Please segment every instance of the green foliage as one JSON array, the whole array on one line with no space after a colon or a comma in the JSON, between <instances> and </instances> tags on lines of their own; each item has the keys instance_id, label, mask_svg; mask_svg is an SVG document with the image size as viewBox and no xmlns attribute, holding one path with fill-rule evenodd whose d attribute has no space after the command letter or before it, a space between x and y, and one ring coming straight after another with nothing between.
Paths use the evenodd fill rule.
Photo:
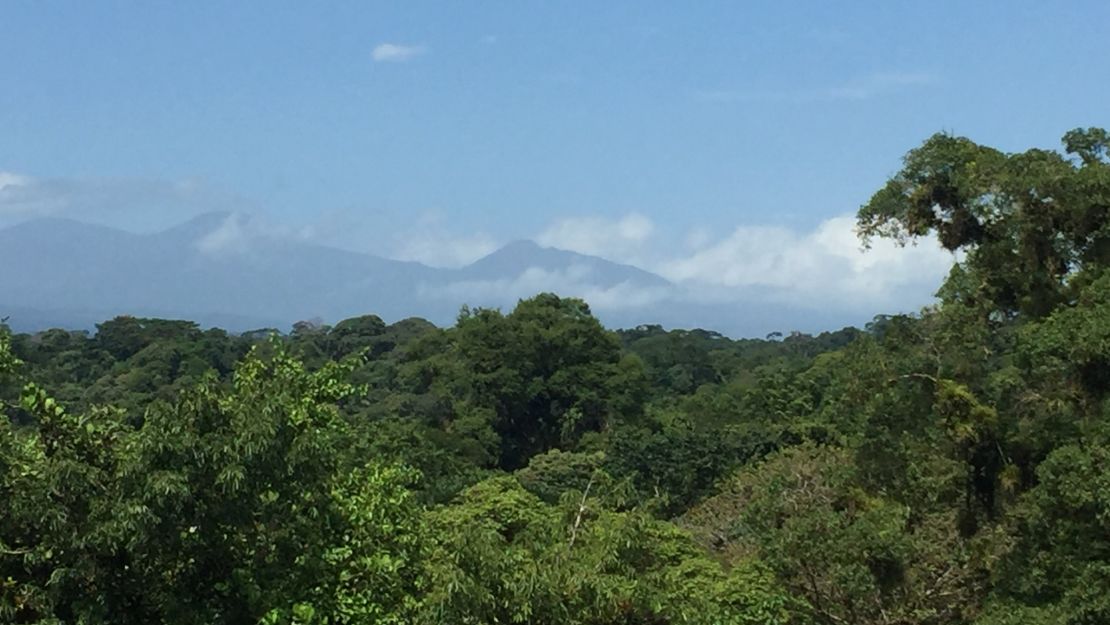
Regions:
<instances>
[{"instance_id":1,"label":"green foliage","mask_svg":"<svg viewBox=\"0 0 1110 625\"><path fill-rule=\"evenodd\" d=\"M904 168L858 213L861 234L907 240L935 234L960 259L938 292L940 302L912 316L879 316L864 329L734 340L706 330L604 329L583 301L544 294L520 302L512 312L464 308L456 326L442 330L416 318L389 324L370 314L336 323L298 322L288 335L264 330L235 336L186 322L120 317L101 324L96 334L58 330L15 336L0 331L0 622L60 625L112 623L322 625L378 623L765 624L986 625L1110 623L1110 166L1106 131L1080 128L1065 135L1065 151L1006 154L963 138L938 134L907 155Z\"/></svg>"},{"instance_id":2,"label":"green foliage","mask_svg":"<svg viewBox=\"0 0 1110 625\"><path fill-rule=\"evenodd\" d=\"M1110 447L1104 434L1083 445L1069 445L1055 449L1037 469L1038 484L1022 497L1011 513L1012 536L1005 554L995 572L1001 611L1023 616L1029 622L1049 622L1071 624L1106 622L1110 617L1110 474ZM997 614L984 622L1006 622Z\"/></svg>"},{"instance_id":3,"label":"green foliage","mask_svg":"<svg viewBox=\"0 0 1110 625\"><path fill-rule=\"evenodd\" d=\"M682 623L788 623L790 598L766 571L754 566L735 569L730 573L708 559L687 534L673 526L636 512L612 512L587 493L569 492L562 505L547 505L521 488L514 479L500 478L482 483L465 492L455 504L437 511L431 519L437 545L429 575L432 590L425 606L424 622L435 623Z\"/></svg>"},{"instance_id":4,"label":"green foliage","mask_svg":"<svg viewBox=\"0 0 1110 625\"><path fill-rule=\"evenodd\" d=\"M859 211L859 225L863 235L893 237L901 241L935 233L946 249L966 251L963 268L976 277L972 284L956 293L961 301L985 300L1002 312L1043 316L1068 299L1068 279L1089 268L1103 266L1110 257L1110 165L1105 158L1105 131L1098 129L1071 131L1063 138L1068 152L1080 155L1078 163L1058 153L1035 149L1019 154L1006 154L963 138L938 133L906 156L904 168Z\"/></svg>"},{"instance_id":5,"label":"green foliage","mask_svg":"<svg viewBox=\"0 0 1110 625\"><path fill-rule=\"evenodd\" d=\"M553 450L533 457L528 466L516 472L516 476L522 487L545 502L550 503L557 503L565 493L572 491L582 492L596 481L601 492L611 492L615 485L610 477L600 469L606 458L603 452L584 453L580 452L563 452L559 450Z\"/></svg>"},{"instance_id":6,"label":"green foliage","mask_svg":"<svg viewBox=\"0 0 1110 625\"><path fill-rule=\"evenodd\" d=\"M331 623L401 622L418 586L421 537L419 511L405 487L409 478L389 468L348 469L346 427L334 404L358 390L341 381L342 366L332 365L311 374L279 347L268 361L249 356L238 369L231 391L209 381L186 392L174 404L154 404L137 429L118 411L100 408L85 415L70 414L38 387L27 385L22 406L35 416L35 428L6 427L0 433L0 490L8 503L0 513L0 579L6 579L0 612L13 622L168 623L252 622L315 611ZM365 581L384 582L381 593L369 597L359 591Z\"/></svg>"},{"instance_id":7,"label":"green foliage","mask_svg":"<svg viewBox=\"0 0 1110 625\"><path fill-rule=\"evenodd\" d=\"M682 522L727 562L758 559L775 571L791 591L804 599L804 611L819 622L881 623L898 622L945 623L958 621L965 603L952 601L954 596L973 597L975 572L968 564L968 547L955 538L950 518L924 517L911 524L911 509L892 500L866 492L849 451L808 445L788 449L740 472L726 490L690 511Z\"/></svg>"},{"instance_id":8,"label":"green foliage","mask_svg":"<svg viewBox=\"0 0 1110 625\"><path fill-rule=\"evenodd\" d=\"M500 440L500 467L510 470L524 466L533 455L558 447L574 447L583 433L600 430L621 420L636 420L641 409L643 380L635 364L622 361L617 339L600 325L584 302L547 294L521 301L509 316L493 310L466 311L460 316L455 338L464 377L464 394L457 399L471 409L467 413L488 422Z\"/></svg>"},{"instance_id":9,"label":"green foliage","mask_svg":"<svg viewBox=\"0 0 1110 625\"><path fill-rule=\"evenodd\" d=\"M717 481L743 462L765 451L771 445L760 437L745 437L741 431L699 431L686 424L678 423L666 426L655 432L640 428L620 428L613 433L609 442L609 452L604 463L605 469L615 477L628 480L639 494L640 499L651 501L661 514L669 516L679 513L712 491Z\"/></svg>"}]
</instances>

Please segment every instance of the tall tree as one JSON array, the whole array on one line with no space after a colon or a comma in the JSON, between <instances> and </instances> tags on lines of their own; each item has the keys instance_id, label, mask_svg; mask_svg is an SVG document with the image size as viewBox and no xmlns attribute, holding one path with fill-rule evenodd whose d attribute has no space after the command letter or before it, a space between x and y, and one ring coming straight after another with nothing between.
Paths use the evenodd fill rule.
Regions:
<instances>
[{"instance_id":1,"label":"tall tree","mask_svg":"<svg viewBox=\"0 0 1110 625\"><path fill-rule=\"evenodd\" d=\"M939 133L906 155L904 166L858 213L858 224L863 237L882 236L904 241L934 233L945 248L967 254L957 272L971 275L948 293L953 300L985 301L1001 313L1042 316L1074 295L1068 287L1074 277L1105 268L1110 260L1110 171L1106 130L1094 128L1073 130L1064 136L1064 154L1038 149L1011 155L963 138Z\"/></svg>"}]
</instances>

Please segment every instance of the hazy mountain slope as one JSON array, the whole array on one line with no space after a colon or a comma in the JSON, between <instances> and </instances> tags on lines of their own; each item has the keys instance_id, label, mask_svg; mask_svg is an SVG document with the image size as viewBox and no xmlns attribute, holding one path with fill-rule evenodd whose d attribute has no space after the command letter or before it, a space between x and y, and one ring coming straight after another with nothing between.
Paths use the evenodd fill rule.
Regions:
<instances>
[{"instance_id":1,"label":"hazy mountain slope","mask_svg":"<svg viewBox=\"0 0 1110 625\"><path fill-rule=\"evenodd\" d=\"M612 262L601 258L553 248L543 247L531 241L521 240L511 243L458 271L457 275L460 280L497 280L529 268L538 269L549 272L569 271L575 268L586 269L584 275L590 276L597 285L608 287L623 283L632 283L645 287L663 287L671 285L664 278L633 266Z\"/></svg>"},{"instance_id":2,"label":"hazy mountain slope","mask_svg":"<svg viewBox=\"0 0 1110 625\"><path fill-rule=\"evenodd\" d=\"M561 291L580 289L585 296L593 289L669 287L664 279L634 267L525 242L513 243L460 270L441 269L320 246L289 238L252 231L248 219L228 214L207 214L156 234L139 235L69 220L39 219L0 231L0 316L16 313L21 329L63 324L81 327L119 313L222 321L236 329L276 324L283 328L298 320L317 316L331 322L370 311L390 320L419 315L440 323L450 323L462 303L478 306L509 306L525 293L502 287Z\"/></svg>"}]
</instances>

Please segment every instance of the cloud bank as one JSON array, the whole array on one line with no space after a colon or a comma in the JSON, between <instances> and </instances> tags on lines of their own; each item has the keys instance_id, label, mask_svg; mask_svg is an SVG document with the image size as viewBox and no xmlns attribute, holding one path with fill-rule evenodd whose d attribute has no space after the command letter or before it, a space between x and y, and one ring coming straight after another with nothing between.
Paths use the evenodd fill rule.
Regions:
<instances>
[{"instance_id":1,"label":"cloud bank","mask_svg":"<svg viewBox=\"0 0 1110 625\"><path fill-rule=\"evenodd\" d=\"M463 234L452 231L446 226L445 219L439 213L427 213L420 217L414 226L394 233L391 257L400 260L413 261L440 268L455 268L467 265L495 251L498 247L498 242L489 234L482 232Z\"/></svg>"},{"instance_id":2,"label":"cloud bank","mask_svg":"<svg viewBox=\"0 0 1110 625\"><path fill-rule=\"evenodd\" d=\"M655 231L654 222L642 215L633 213L618 219L591 216L567 218L556 221L536 236L534 240L540 245L573 251L583 254L599 256L610 259L616 259L629 264L637 264L643 261L642 254L644 247L650 240Z\"/></svg>"},{"instance_id":3,"label":"cloud bank","mask_svg":"<svg viewBox=\"0 0 1110 625\"><path fill-rule=\"evenodd\" d=\"M717 237L705 227L693 227L686 233L668 232L643 215L634 213L617 218L590 216L559 219L533 237L537 243L642 268L669 280L670 287L629 283L603 286L597 276L582 268L554 271L522 266L514 280L462 281L424 291L424 295L454 301L499 301L508 303L544 290L582 297L599 311L623 311L673 305L736 306L739 311L752 304L794 312L808 311L814 318L831 312L865 319L876 313L914 312L934 301L934 293L957 258L929 236L905 248L886 240L877 240L865 251L856 234L854 217L847 215L826 219L809 230L767 225L740 225Z\"/></svg>"},{"instance_id":4,"label":"cloud bank","mask_svg":"<svg viewBox=\"0 0 1110 625\"><path fill-rule=\"evenodd\" d=\"M518 299L530 297L541 292L554 292L562 296L583 298L593 309L601 312L641 309L664 300L674 294L674 289L664 286L645 286L624 282L606 286L599 283L591 268L583 265L572 265L564 269L548 270L537 267L526 267L514 278L491 280L462 280L443 285L420 285L418 294L427 299L446 300L452 302L497 302L510 305Z\"/></svg>"},{"instance_id":5,"label":"cloud bank","mask_svg":"<svg viewBox=\"0 0 1110 625\"><path fill-rule=\"evenodd\" d=\"M704 290L759 288L766 289L781 301L818 307L827 304L874 309L903 303L925 305L955 260L932 237L903 248L891 241L877 240L865 251L856 235L852 216L840 216L822 222L808 233L781 227L739 226L724 238L710 242L689 254L661 260L654 270L676 283L700 287Z\"/></svg>"},{"instance_id":6,"label":"cloud bank","mask_svg":"<svg viewBox=\"0 0 1110 625\"><path fill-rule=\"evenodd\" d=\"M29 180L28 178L12 172L0 171L0 192L4 191L7 188L13 188L25 185Z\"/></svg>"},{"instance_id":7,"label":"cloud bank","mask_svg":"<svg viewBox=\"0 0 1110 625\"><path fill-rule=\"evenodd\" d=\"M194 215L206 212L255 212L258 207L238 196L214 188L200 181L190 180L173 181L117 178L58 178L38 177L12 172L0 172L0 227L35 218L61 218L100 224L135 232L153 232L173 226Z\"/></svg>"},{"instance_id":8,"label":"cloud bank","mask_svg":"<svg viewBox=\"0 0 1110 625\"><path fill-rule=\"evenodd\" d=\"M785 304L817 309L831 306L846 310L874 311L891 310L913 311L933 301L933 294L957 258L930 236L913 245L902 247L889 240L877 240L865 251L856 234L854 217L847 215L826 219L807 231L778 226L739 225L723 236L715 237L704 227L692 227L685 235L665 234L649 219L637 213L617 219L589 217L558 220L534 238L541 244L639 266L671 281L683 298L707 301L739 301L756 296Z\"/></svg>"}]
</instances>

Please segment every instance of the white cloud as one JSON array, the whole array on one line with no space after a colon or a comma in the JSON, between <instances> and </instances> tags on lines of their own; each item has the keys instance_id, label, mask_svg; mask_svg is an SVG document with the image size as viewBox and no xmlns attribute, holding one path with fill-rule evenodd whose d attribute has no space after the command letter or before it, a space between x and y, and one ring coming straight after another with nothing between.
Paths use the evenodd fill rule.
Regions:
<instances>
[{"instance_id":1,"label":"white cloud","mask_svg":"<svg viewBox=\"0 0 1110 625\"><path fill-rule=\"evenodd\" d=\"M52 214L57 207L57 202L45 201L50 198L37 197L34 187L35 181L30 177L10 172L0 171L0 228L23 219L46 216Z\"/></svg>"},{"instance_id":2,"label":"white cloud","mask_svg":"<svg viewBox=\"0 0 1110 625\"><path fill-rule=\"evenodd\" d=\"M434 267L455 268L465 266L498 249L498 242L491 236L483 232L467 234L459 234L448 229L444 215L434 211L423 214L409 231L396 232L393 237L394 243L391 257L400 260L415 261Z\"/></svg>"},{"instance_id":3,"label":"white cloud","mask_svg":"<svg viewBox=\"0 0 1110 625\"><path fill-rule=\"evenodd\" d=\"M633 213L617 220L601 217L578 217L559 220L535 237L536 242L542 245L597 256L616 261L633 263L641 261L645 246L651 238L655 230L654 223L643 215Z\"/></svg>"},{"instance_id":4,"label":"white cloud","mask_svg":"<svg viewBox=\"0 0 1110 625\"><path fill-rule=\"evenodd\" d=\"M545 290L582 297L599 309L632 309L672 298L678 301L743 304L756 301L805 310L853 311L864 314L899 311L912 312L929 303L956 258L930 237L903 248L888 240L877 240L865 251L856 235L854 217L846 215L828 219L805 231L781 226L741 225L721 237L700 226L683 233L663 231L644 215L631 214L621 218L576 217L556 221L534 238L539 244L635 265L668 279L675 287L597 286L602 282L582 267L557 272L525 267L511 280L456 283L436 292L451 300L485 302L503 293L509 301ZM436 255L450 258L454 251L480 247L482 255L492 249L492 241L479 237L459 237L438 229L412 244L408 257L429 262Z\"/></svg>"},{"instance_id":5,"label":"white cloud","mask_svg":"<svg viewBox=\"0 0 1110 625\"><path fill-rule=\"evenodd\" d=\"M591 269L584 265L573 265L567 268L553 271L535 267L524 268L518 275L510 279L462 281L429 287L423 284L418 291L424 297L455 302L465 302L482 306L509 306L519 299L530 297L541 292L555 292L562 296L583 298L594 310L603 312L644 308L667 298L672 292L671 288L664 286L643 286L625 282L609 286L599 285Z\"/></svg>"},{"instance_id":6,"label":"white cloud","mask_svg":"<svg viewBox=\"0 0 1110 625\"><path fill-rule=\"evenodd\" d=\"M23 186L29 183L31 179L29 177L18 174L12 172L0 171L0 192L1 192L8 188L13 188Z\"/></svg>"},{"instance_id":7,"label":"white cloud","mask_svg":"<svg viewBox=\"0 0 1110 625\"><path fill-rule=\"evenodd\" d=\"M710 243L688 255L661 260L653 269L670 280L705 291L709 289L758 289L781 301L818 308L824 306L876 310L890 306L904 306L911 310L927 303L955 260L952 254L942 249L935 239L926 238L917 245L901 248L891 241L877 239L869 250L863 250L854 230L854 219L848 215L822 221L813 231L799 232L788 228L771 226L740 226L723 239Z\"/></svg>"},{"instance_id":8,"label":"white cloud","mask_svg":"<svg viewBox=\"0 0 1110 625\"><path fill-rule=\"evenodd\" d=\"M246 221L242 216L235 214L230 214L217 228L199 238L196 242L196 247L202 252L209 255L216 256L231 254L241 254L248 251L250 242L255 233L249 231Z\"/></svg>"},{"instance_id":9,"label":"white cloud","mask_svg":"<svg viewBox=\"0 0 1110 625\"><path fill-rule=\"evenodd\" d=\"M581 266L553 271L520 266L511 280L456 283L441 291L451 300L466 301L508 294L510 300L548 290L583 297L600 310L650 307L666 299L678 302L725 302L738 307L754 299L806 310L848 310L866 313L914 310L929 303L955 258L928 237L915 246L900 248L888 240L877 240L865 253L854 233L854 219L847 215L825 220L807 229L742 224L729 231L699 227L683 229L662 227L643 214L633 213L618 217L582 216L556 220L534 237L539 244L634 265L672 281L674 289L607 283ZM160 181L128 179L47 179L0 171L0 228L33 217L53 216L147 232L175 225L200 212L230 212L233 216L213 224L208 233L197 237L196 248L207 254L250 254L259 239L292 239L421 262L435 267L461 267L496 250L501 241L482 231L461 232L449 226L441 215L427 214L414 224L399 229L396 213L371 221L322 218L305 226L286 226L243 214L259 214L258 207L194 181ZM920 79L911 75L885 77L875 83L913 83Z\"/></svg>"},{"instance_id":10,"label":"white cloud","mask_svg":"<svg viewBox=\"0 0 1110 625\"><path fill-rule=\"evenodd\" d=\"M711 232L705 227L699 226L690 230L685 237L684 242L687 248L695 250L702 248L708 244L712 238Z\"/></svg>"},{"instance_id":11,"label":"white cloud","mask_svg":"<svg viewBox=\"0 0 1110 625\"><path fill-rule=\"evenodd\" d=\"M63 218L115 227L134 232L153 232L175 225L198 213L240 211L256 208L242 198L193 180L173 181L142 179L100 178L41 178L0 172L0 228L23 220L47 217Z\"/></svg>"},{"instance_id":12,"label":"white cloud","mask_svg":"<svg viewBox=\"0 0 1110 625\"><path fill-rule=\"evenodd\" d=\"M420 45L405 45L390 43L381 43L374 48L372 52L372 57L375 62L401 62L406 61L427 51L427 47Z\"/></svg>"},{"instance_id":13,"label":"white cloud","mask_svg":"<svg viewBox=\"0 0 1110 625\"><path fill-rule=\"evenodd\" d=\"M473 262L496 250L498 245L494 239L484 233L456 236L433 232L423 236L410 237L403 239L393 257L399 260L416 261L434 267L461 267Z\"/></svg>"},{"instance_id":14,"label":"white cloud","mask_svg":"<svg viewBox=\"0 0 1110 625\"><path fill-rule=\"evenodd\" d=\"M314 224L301 225L297 226L273 221L263 216L233 212L226 215L217 225L207 232L200 234L194 242L195 247L201 252L211 256L243 255L258 250L266 250L267 246L259 246L258 243L289 242L301 242L316 243L318 239L317 229Z\"/></svg>"},{"instance_id":15,"label":"white cloud","mask_svg":"<svg viewBox=\"0 0 1110 625\"><path fill-rule=\"evenodd\" d=\"M913 311L929 303L956 258L930 237L903 248L889 240L877 240L865 251L856 234L854 217L847 215L826 219L807 231L780 226L740 225L722 237L703 227L694 227L685 233L661 231L648 217L635 213L620 218L580 217L557 220L534 238L539 244L634 265L668 279L676 288L632 293L628 285L608 289L596 286L600 281L582 270L553 272L531 268L510 281L459 283L448 295L464 301L501 292L524 297L543 290L581 296L600 308L647 306L668 296L703 302L746 302L754 298L812 310L833 309L870 313L880 311ZM493 250L494 241L482 235L460 236L449 233L437 223L422 230L422 236L408 239L401 257L439 266L457 266Z\"/></svg>"}]
</instances>

